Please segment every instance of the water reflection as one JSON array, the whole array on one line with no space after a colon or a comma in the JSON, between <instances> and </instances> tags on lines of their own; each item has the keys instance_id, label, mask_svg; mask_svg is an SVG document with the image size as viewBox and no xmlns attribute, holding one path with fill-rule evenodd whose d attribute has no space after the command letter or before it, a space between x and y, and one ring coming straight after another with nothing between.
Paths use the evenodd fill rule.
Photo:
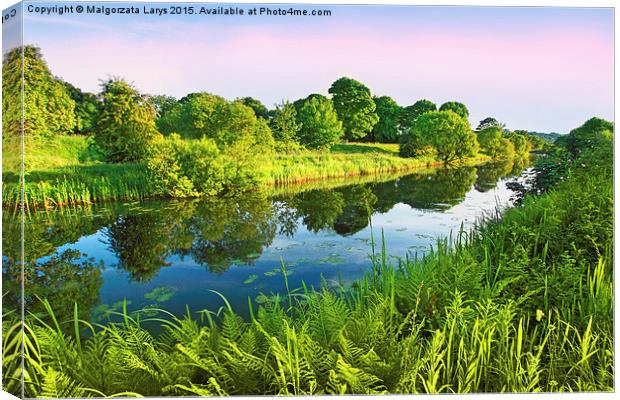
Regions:
<instances>
[{"instance_id":1,"label":"water reflection","mask_svg":"<svg viewBox=\"0 0 620 400\"><path fill-rule=\"evenodd\" d=\"M37 311L36 296L47 297L62 314L71 315L73 301L78 301L81 311L89 313L100 301L100 293L106 280L101 272L107 268L121 273L125 280L122 286L118 278L110 292L117 292L115 298L122 298L127 287L147 287L163 270L184 265L196 265L209 272L211 281L234 266L256 267L260 260L297 257L297 263L302 264L301 251L312 268L319 270L318 264L335 264L367 259L366 238L356 235L368 228L369 220L392 214L403 221L420 219L420 214L439 215L462 203L473 188L482 194L496 187L498 179L521 171L523 166L508 162L406 175L393 180L281 194L272 197L259 193L233 198L185 201L164 201L140 203L118 203L75 209L64 209L27 215L25 227L25 280L27 309ZM16 215L6 212L3 216L3 273L5 309L17 309L20 282L19 271L19 221ZM392 229L386 236L387 243L406 248L423 245L438 232L407 233L405 227ZM257 290L266 290L255 273L243 276L225 284L228 289L252 285ZM324 242L314 243L312 235L322 235ZM146 299L161 299L167 296L145 295ZM447 235L448 223L438 223ZM275 272L265 269L264 277L272 276ZM192 286L188 276L181 286ZM449 219L458 225L456 216ZM406 204L415 210L403 209Z\"/></svg>"}]
</instances>

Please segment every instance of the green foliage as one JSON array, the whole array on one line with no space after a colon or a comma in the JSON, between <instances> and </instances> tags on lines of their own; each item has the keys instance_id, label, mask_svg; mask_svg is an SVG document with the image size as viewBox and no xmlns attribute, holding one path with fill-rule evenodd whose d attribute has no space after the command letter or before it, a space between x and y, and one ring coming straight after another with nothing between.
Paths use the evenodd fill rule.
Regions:
<instances>
[{"instance_id":1,"label":"green foliage","mask_svg":"<svg viewBox=\"0 0 620 400\"><path fill-rule=\"evenodd\" d=\"M184 138L198 139L209 138L216 142L220 149L237 145L242 143L263 146L269 148L273 147L273 138L265 120L258 119L251 108L246 106L240 101L228 102L224 98L203 92L201 93L193 93L183 98L167 113L160 117L159 124L162 133L167 134L178 133Z\"/></svg>"},{"instance_id":2,"label":"green foliage","mask_svg":"<svg viewBox=\"0 0 620 400\"><path fill-rule=\"evenodd\" d=\"M375 112L376 106L369 89L361 83L351 78L343 77L334 82L328 91L332 96L333 105L342 124L345 134L346 140L359 140L369 135L380 118Z\"/></svg>"},{"instance_id":3,"label":"green foliage","mask_svg":"<svg viewBox=\"0 0 620 400\"><path fill-rule=\"evenodd\" d=\"M418 117L426 112L437 111L437 107L436 104L426 99L422 99L417 101L412 105L405 107L401 115L400 122L406 129L410 129L413 125Z\"/></svg>"},{"instance_id":4,"label":"green foliage","mask_svg":"<svg viewBox=\"0 0 620 400\"><path fill-rule=\"evenodd\" d=\"M151 178L154 182L157 194L173 197L194 197L204 195L214 195L226 192L237 191L261 185L266 178L266 171L264 167L267 163L270 152L270 148L261 143L256 143L253 147L251 142L243 141L220 147L215 140L207 137L191 140L183 140L177 133L157 140L152 147L147 163L147 167Z\"/></svg>"},{"instance_id":5,"label":"green foliage","mask_svg":"<svg viewBox=\"0 0 620 400\"><path fill-rule=\"evenodd\" d=\"M452 101L442 104L438 111L447 111L449 110L454 112L462 118L466 120L469 116L469 111L466 106L462 103L453 101Z\"/></svg>"},{"instance_id":6,"label":"green foliage","mask_svg":"<svg viewBox=\"0 0 620 400\"><path fill-rule=\"evenodd\" d=\"M505 143L503 140L503 132L501 128L497 126L490 126L492 127L485 128L481 130L477 133L477 137L480 147L480 149L490 156L495 159L501 158L502 148Z\"/></svg>"},{"instance_id":7,"label":"green foliage","mask_svg":"<svg viewBox=\"0 0 620 400\"><path fill-rule=\"evenodd\" d=\"M574 129L566 136L561 137L556 140L556 144L566 147L568 151L574 154L577 154L587 149L595 147L600 141L611 141L613 138L613 123L599 118L594 117L585 122L581 127Z\"/></svg>"},{"instance_id":8,"label":"green foliage","mask_svg":"<svg viewBox=\"0 0 620 400\"><path fill-rule=\"evenodd\" d=\"M155 125L155 110L153 105L148 101L147 97L139 93L133 86L121 79L114 78L102 83L102 91L101 95L102 102L96 123L94 139L97 145L103 152L107 161L112 162L133 162L143 160L146 156L153 141L158 135Z\"/></svg>"},{"instance_id":9,"label":"green foliage","mask_svg":"<svg viewBox=\"0 0 620 400\"><path fill-rule=\"evenodd\" d=\"M251 97L242 97L244 98L238 99L242 104L250 108L254 111L256 118L262 118L266 120L270 119L270 114L268 109L258 100Z\"/></svg>"},{"instance_id":10,"label":"green foliage","mask_svg":"<svg viewBox=\"0 0 620 400\"><path fill-rule=\"evenodd\" d=\"M84 92L67 82L62 82L65 86L71 99L75 102L75 129L73 133L82 134L92 134L96 122L99 104L96 94Z\"/></svg>"},{"instance_id":11,"label":"green foliage","mask_svg":"<svg viewBox=\"0 0 620 400\"><path fill-rule=\"evenodd\" d=\"M480 121L478 126L475 131L481 131L490 128L498 128L502 131L505 127L505 124L501 123L494 118L492 117L488 117Z\"/></svg>"},{"instance_id":12,"label":"green foliage","mask_svg":"<svg viewBox=\"0 0 620 400\"><path fill-rule=\"evenodd\" d=\"M401 143L401 154L406 155L415 154L423 149L427 146L432 146L435 150L439 158L446 163L464 158L475 154L478 148L478 142L467 121L452 111L437 111L425 113L418 117L414 125Z\"/></svg>"},{"instance_id":13,"label":"green foliage","mask_svg":"<svg viewBox=\"0 0 620 400\"><path fill-rule=\"evenodd\" d=\"M328 148L339 141L344 135L342 124L339 120L331 100L319 97L310 97L302 105L298 113L302 126L299 132L300 143L309 148L314 149L321 149Z\"/></svg>"},{"instance_id":14,"label":"green foliage","mask_svg":"<svg viewBox=\"0 0 620 400\"><path fill-rule=\"evenodd\" d=\"M530 152L531 148L531 144L528 139L529 137L526 131L520 131L518 130L513 132L505 132L504 135L507 139L509 139L512 144L514 148L514 152L519 156L526 156Z\"/></svg>"},{"instance_id":15,"label":"green foliage","mask_svg":"<svg viewBox=\"0 0 620 400\"><path fill-rule=\"evenodd\" d=\"M373 127L372 136L374 140L384 143L396 143L400 134L399 129L399 123L402 109L393 99L388 96L383 96L379 97L375 97L374 101L376 105L376 112L379 118L377 124Z\"/></svg>"},{"instance_id":16,"label":"green foliage","mask_svg":"<svg viewBox=\"0 0 620 400\"><path fill-rule=\"evenodd\" d=\"M156 95L148 97L150 103L154 105L158 117L157 124L159 121L159 117L169 112L177 103L177 99L171 96L163 95Z\"/></svg>"},{"instance_id":17,"label":"green foliage","mask_svg":"<svg viewBox=\"0 0 620 400\"><path fill-rule=\"evenodd\" d=\"M63 82L52 75L45 61L39 48L34 46L17 47L3 55L3 94L2 109L3 113L2 124L4 135L21 136L22 102L21 90L23 85L23 91L24 132L25 136L42 137L50 137L73 132L76 124L75 115L75 102L70 96Z\"/></svg>"},{"instance_id":18,"label":"green foliage","mask_svg":"<svg viewBox=\"0 0 620 400\"><path fill-rule=\"evenodd\" d=\"M282 104L278 105L272 113L272 117L270 121L271 130L279 150L284 151L299 150L299 133L302 127L302 123L298 121L297 111L292 103L284 102Z\"/></svg>"}]
</instances>

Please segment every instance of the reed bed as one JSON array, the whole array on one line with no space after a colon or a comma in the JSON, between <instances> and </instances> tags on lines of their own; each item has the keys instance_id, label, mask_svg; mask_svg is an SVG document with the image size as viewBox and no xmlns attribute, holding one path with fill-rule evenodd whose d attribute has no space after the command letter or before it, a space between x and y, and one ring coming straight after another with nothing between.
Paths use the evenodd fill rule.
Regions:
<instances>
[{"instance_id":1,"label":"reed bed","mask_svg":"<svg viewBox=\"0 0 620 400\"><path fill-rule=\"evenodd\" d=\"M24 205L26 209L41 207L75 206L99 202L121 200L138 200L154 196L154 190L144 166L140 164L101 164L97 165L61 168L49 171L32 173L25 176ZM21 187L19 181L13 182L3 182L3 193L2 197L3 207L10 208L19 208Z\"/></svg>"}]
</instances>

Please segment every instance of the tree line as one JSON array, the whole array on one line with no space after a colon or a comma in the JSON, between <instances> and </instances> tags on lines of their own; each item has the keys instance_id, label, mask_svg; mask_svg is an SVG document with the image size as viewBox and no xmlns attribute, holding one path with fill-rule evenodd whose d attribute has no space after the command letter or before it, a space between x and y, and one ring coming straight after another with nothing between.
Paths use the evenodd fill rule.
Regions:
<instances>
[{"instance_id":1,"label":"tree line","mask_svg":"<svg viewBox=\"0 0 620 400\"><path fill-rule=\"evenodd\" d=\"M52 74L38 47L24 46L24 133L34 139L66 134L83 134L92 137L91 146L107 162L145 162L162 187L162 192L178 196L220 192L231 186L255 185L264 175L263 165L276 152L293 152L303 149L328 149L337 142L348 141L399 143L402 157L434 156L447 163L474 155L481 150L493 158L506 158L528 153L533 143L526 131L509 131L492 117L484 119L474 132L468 121L469 111L461 102L451 101L438 106L425 98L405 107L401 106L389 96L373 96L369 88L356 80L346 77L336 80L328 90L330 97L315 93L292 102L283 101L271 110L254 98L246 97L231 101L207 92L191 93L180 99L164 95L154 96L141 93L132 85L121 78L113 77L101 82L101 92L97 94L84 92ZM22 49L17 48L5 54L3 62L3 129L8 135L20 133L19 91L21 75Z\"/></svg>"}]
</instances>

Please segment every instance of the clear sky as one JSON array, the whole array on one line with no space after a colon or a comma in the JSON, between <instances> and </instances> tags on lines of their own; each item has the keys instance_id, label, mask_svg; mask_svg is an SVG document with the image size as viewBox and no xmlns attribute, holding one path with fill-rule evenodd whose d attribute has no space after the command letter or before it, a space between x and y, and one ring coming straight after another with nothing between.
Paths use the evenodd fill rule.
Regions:
<instances>
[{"instance_id":1,"label":"clear sky","mask_svg":"<svg viewBox=\"0 0 620 400\"><path fill-rule=\"evenodd\" d=\"M283 99L295 100L311 93L326 93L333 80L347 75L366 84L375 95L391 95L400 105L408 105L424 97L439 104L451 100L461 101L469 107L472 125L487 116L493 116L511 128L565 133L593 116L613 119L613 9L543 8L293 5L300 9L330 9L331 17L256 16L164 16L142 15L142 6L166 7L164 3L132 3L140 7L141 15L90 15L86 14L38 15L24 10L24 42L40 46L52 72L84 90L97 91L100 80L110 76L124 77L142 91L153 94L165 94L181 97L190 92L207 91L232 99L245 96L255 97L270 107ZM61 3L35 2L37 6L65 5ZM246 11L254 5L241 5ZM119 7L123 3L107 3Z\"/></svg>"}]
</instances>

